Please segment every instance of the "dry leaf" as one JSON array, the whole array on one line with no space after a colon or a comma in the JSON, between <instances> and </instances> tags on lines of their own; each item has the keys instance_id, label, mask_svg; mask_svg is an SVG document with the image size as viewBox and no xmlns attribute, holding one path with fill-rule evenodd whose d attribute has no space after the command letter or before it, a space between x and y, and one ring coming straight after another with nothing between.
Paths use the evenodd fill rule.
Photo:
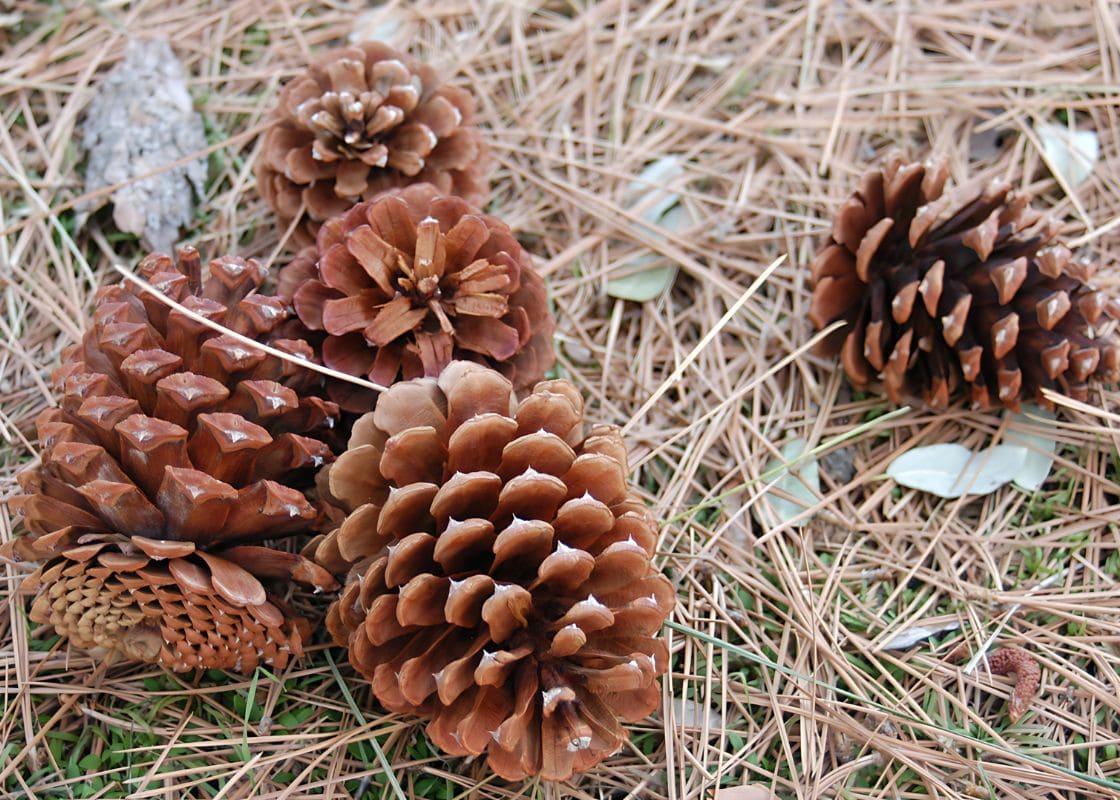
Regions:
<instances>
[{"instance_id":1,"label":"dry leaf","mask_svg":"<svg viewBox=\"0 0 1120 800\"><path fill-rule=\"evenodd\" d=\"M608 280L607 291L609 295L616 298L638 302L646 302L657 298L672 286L678 271L677 264L656 253L647 253L626 261L617 268L619 272L630 273ZM678 232L692 226L693 221L691 215L683 206L676 205L657 220L659 227L674 232ZM659 234L653 234L659 240L665 238Z\"/></svg>"},{"instance_id":2,"label":"dry leaf","mask_svg":"<svg viewBox=\"0 0 1120 800\"><path fill-rule=\"evenodd\" d=\"M356 16L348 40L352 43L367 41L382 42L401 49L407 49L410 41L415 35L415 25L402 9L394 2L362 12Z\"/></svg>"},{"instance_id":3,"label":"dry leaf","mask_svg":"<svg viewBox=\"0 0 1120 800\"><path fill-rule=\"evenodd\" d=\"M1024 403L1020 413L1010 415L1009 419L1018 426L1022 426L1025 430L1008 429L1004 437L1005 444L1024 447L1027 451L1023 464L1013 480L1015 486L1029 492L1037 491L1043 485L1051 470L1057 445L1054 435L1053 421L1057 418L1053 412L1031 404ZM1045 435L1041 435L1033 431L1042 431Z\"/></svg>"},{"instance_id":4,"label":"dry leaf","mask_svg":"<svg viewBox=\"0 0 1120 800\"><path fill-rule=\"evenodd\" d=\"M958 444L942 443L913 449L896 458L888 467L887 474L901 485L931 493L944 498L956 498L965 494L974 495L988 494L1017 477L1026 459L1026 447L1007 445L997 445L975 453Z\"/></svg>"},{"instance_id":5,"label":"dry leaf","mask_svg":"<svg viewBox=\"0 0 1120 800\"><path fill-rule=\"evenodd\" d=\"M1048 123L1041 123L1035 126L1046 160L1052 172L1060 176L1070 188L1076 187L1087 179L1093 172L1100 156L1100 144L1097 134L1093 131L1076 131L1064 125Z\"/></svg>"},{"instance_id":6,"label":"dry leaf","mask_svg":"<svg viewBox=\"0 0 1120 800\"><path fill-rule=\"evenodd\" d=\"M766 499L781 524L796 517L818 502L820 490L819 464L815 458L811 457L804 460L791 469L786 466L801 458L809 448L808 442L799 438L787 442L781 449L781 458L770 459L764 470L764 476L778 470L771 486L766 493ZM792 500L777 494L776 489L793 498ZM806 524L809 518L803 518L798 525Z\"/></svg>"},{"instance_id":7,"label":"dry leaf","mask_svg":"<svg viewBox=\"0 0 1120 800\"><path fill-rule=\"evenodd\" d=\"M684 175L684 168L676 156L667 156L650 163L627 189L627 208L637 210L641 219L663 230L676 233L691 227L694 221L687 209L679 204L680 195L665 188ZM657 253L645 253L622 263L614 269L620 276L607 281L607 294L613 297L638 302L652 301L673 286L678 266ZM651 234L658 241L664 240L666 236L656 231Z\"/></svg>"},{"instance_id":8,"label":"dry leaf","mask_svg":"<svg viewBox=\"0 0 1120 800\"><path fill-rule=\"evenodd\" d=\"M936 634L960 629L960 620L942 617L942 618L927 620L925 624L919 625L913 625L897 632L885 643L880 646L880 650L893 650L906 649Z\"/></svg>"},{"instance_id":9,"label":"dry leaf","mask_svg":"<svg viewBox=\"0 0 1120 800\"><path fill-rule=\"evenodd\" d=\"M192 222L194 207L193 192L202 195L207 172L206 160L201 158L148 175L205 148L206 140L201 116L194 111L183 68L165 39L129 41L123 61L101 80L98 90L88 109L84 126L83 145L89 152L85 188L88 193L113 184L125 184L112 193L114 223L120 230L140 236L151 249L169 253L178 236L179 228ZM85 207L83 215L96 209Z\"/></svg>"},{"instance_id":10,"label":"dry leaf","mask_svg":"<svg viewBox=\"0 0 1120 800\"><path fill-rule=\"evenodd\" d=\"M673 698L672 703L674 714L674 718L678 727L689 729L702 729L706 726L710 731L718 732L724 729L724 719L721 713L717 710L687 699Z\"/></svg>"},{"instance_id":11,"label":"dry leaf","mask_svg":"<svg viewBox=\"0 0 1120 800\"><path fill-rule=\"evenodd\" d=\"M729 787L721 788L716 791L714 800L773 800L776 796L768 787L758 784L733 787Z\"/></svg>"}]
</instances>

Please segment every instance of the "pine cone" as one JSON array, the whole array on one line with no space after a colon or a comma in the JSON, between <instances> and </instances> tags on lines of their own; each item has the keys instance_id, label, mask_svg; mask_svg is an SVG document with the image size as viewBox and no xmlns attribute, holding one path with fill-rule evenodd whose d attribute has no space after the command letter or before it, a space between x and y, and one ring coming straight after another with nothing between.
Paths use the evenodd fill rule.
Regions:
<instances>
[{"instance_id":1,"label":"pine cone","mask_svg":"<svg viewBox=\"0 0 1120 800\"><path fill-rule=\"evenodd\" d=\"M919 398L935 409L945 408L958 391L967 386L973 406L986 409L999 404L1016 410L1021 399L1042 399L1041 390L1049 387L1084 401L1089 379L1115 381L1120 360L1116 337L1101 335L1101 325L1115 315L1115 304L1087 284L1093 268L1071 258L1070 250L1055 242L1055 226L1029 207L1029 199L1004 181L994 181L961 204L942 192L948 175L945 165L908 164L900 154L892 153L881 168L870 170L834 219L831 239L811 263L813 290L810 318L819 330L840 319L848 324L824 341L824 354L839 354L850 381L860 389L880 380L893 403Z\"/></svg>"},{"instance_id":2,"label":"pine cone","mask_svg":"<svg viewBox=\"0 0 1120 800\"><path fill-rule=\"evenodd\" d=\"M257 171L258 189L286 226L303 212L297 243L311 242L321 222L387 189L419 182L432 183L443 193L461 196L474 205L483 206L488 200L488 151L474 122L474 99L468 91L439 83L431 67L384 44L367 42L330 52L282 90L273 123L265 135Z\"/></svg>"},{"instance_id":3,"label":"pine cone","mask_svg":"<svg viewBox=\"0 0 1120 800\"><path fill-rule=\"evenodd\" d=\"M517 404L507 378L470 362L454 362L436 379L427 378L398 383L379 396L375 410L356 422L348 450L322 475L321 485L349 512L341 526L307 548L324 567L339 574L349 570L344 591L328 612L327 627L387 709L429 717L428 734L436 745L452 755L487 754L492 770L509 780L537 774L556 781L593 766L622 745L626 735L617 718L637 721L659 707L658 677L667 670L667 648L657 635L676 598L671 583L650 564L658 529L650 513L628 490L625 446L616 428L598 425L584 436L581 397L567 381L544 381Z\"/></svg>"},{"instance_id":4,"label":"pine cone","mask_svg":"<svg viewBox=\"0 0 1120 800\"><path fill-rule=\"evenodd\" d=\"M299 489L311 485L317 468L333 456L324 441L338 413L335 404L300 396L284 383L298 385L308 371L249 347L131 289L116 285L99 291L93 324L81 342L68 350L53 378L61 394L60 407L45 410L36 421L42 448L40 463L18 476L26 494L10 502L24 517L28 534L9 543L2 554L12 559L45 561L28 582L39 589L30 614L34 621L50 624L76 648L99 650L178 671L213 667L249 671L262 663L281 668L299 654L310 627L265 590L261 579L279 578L324 590L338 586L329 573L303 557L260 545L262 540L309 532L321 516ZM280 300L250 294L265 277L257 263L228 257L211 262L205 282L196 250L185 250L175 266L167 255L148 256L139 267L140 274L181 305L242 335L263 339L285 316ZM299 342L286 347L307 357Z\"/></svg>"},{"instance_id":5,"label":"pine cone","mask_svg":"<svg viewBox=\"0 0 1120 800\"><path fill-rule=\"evenodd\" d=\"M458 197L439 196L431 185L414 185L361 204L323 225L318 238L318 264L305 250L280 273L278 290L290 301L327 367L387 386L399 379L437 375L454 358L475 360L501 370L521 390L539 381L555 361L551 340L554 326L542 280L505 223L480 213ZM332 397L347 411L362 412L371 406L374 394L338 380L327 383Z\"/></svg>"}]
</instances>

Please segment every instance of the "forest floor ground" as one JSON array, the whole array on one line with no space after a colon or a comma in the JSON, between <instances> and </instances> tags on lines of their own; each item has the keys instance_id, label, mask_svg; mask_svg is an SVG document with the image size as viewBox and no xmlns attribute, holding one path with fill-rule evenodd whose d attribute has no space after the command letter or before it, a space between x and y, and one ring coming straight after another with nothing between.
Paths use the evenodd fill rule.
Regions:
<instances>
[{"instance_id":1,"label":"forest floor ground","mask_svg":"<svg viewBox=\"0 0 1120 800\"><path fill-rule=\"evenodd\" d=\"M206 191L183 238L209 256L233 252L277 267L292 255L255 188L252 169L264 120L281 86L321 50L354 37L380 36L424 58L479 99L479 121L496 159L491 212L511 225L546 279L557 316L557 371L585 392L590 418L626 427L636 484L664 524L657 560L680 590L667 632L673 657L660 712L633 727L630 743L592 772L563 785L498 781L479 760L448 759L432 749L415 720L379 713L366 684L320 631L307 659L279 673L167 675L154 668L107 666L60 646L50 630L28 622L17 566L0 568L0 793L10 797L252 798L313 797L711 799L716 788L758 784L782 798L1114 798L1120 795L1120 488L1117 484L1120 395L1096 388L1086 408L1066 408L1038 430L1058 443L1052 473L1038 492L1006 486L984 496L947 500L901 487L884 474L891 459L911 447L949 441L976 448L1002 439L1015 424L1002 412L897 410L877 395L852 393L835 361L814 355L806 272L838 206L887 150L947 158L954 186L1003 176L1061 221L1063 238L1100 264L1097 284L1120 289L1120 9L1102 2L689 0L497 3L467 0L389 4L373 11L354 1L0 3L0 492L16 493L15 472L35 457L34 417L53 400L47 382L61 350L79 336L95 290L143 255L136 238L116 231L106 210L77 225L85 171L80 129L99 77L119 61L129 36L166 36L190 75L188 85L209 137ZM1047 122L1098 133L1100 158L1085 182L1056 181L1038 131ZM650 164L667 157L686 223L663 236L634 210L635 182ZM773 460L796 438L814 448L821 488L804 510L775 503ZM982 656L1006 645L1026 649L1043 669L1039 695L1016 723L1006 713L1014 677L991 675ZM643 304L611 297L607 286L648 253L679 268L671 287ZM316 599L296 594L295 605L315 614ZM19 523L0 516L6 539Z\"/></svg>"}]
</instances>

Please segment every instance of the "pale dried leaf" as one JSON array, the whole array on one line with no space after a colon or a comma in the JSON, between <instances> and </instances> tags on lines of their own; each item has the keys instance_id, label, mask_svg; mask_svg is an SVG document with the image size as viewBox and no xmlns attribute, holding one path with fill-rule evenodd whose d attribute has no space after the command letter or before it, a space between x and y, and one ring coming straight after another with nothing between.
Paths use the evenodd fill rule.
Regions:
<instances>
[{"instance_id":1,"label":"pale dried leaf","mask_svg":"<svg viewBox=\"0 0 1120 800\"><path fill-rule=\"evenodd\" d=\"M1026 448L1010 445L995 445L973 455L960 474L953 489L957 496L964 494L981 495L989 493L1015 478L1021 469L1026 457Z\"/></svg>"},{"instance_id":2,"label":"pale dried leaf","mask_svg":"<svg viewBox=\"0 0 1120 800\"><path fill-rule=\"evenodd\" d=\"M646 254L627 262L627 266L639 270L631 274L608 281L607 292L611 297L638 302L647 302L658 297L672 285L677 272L677 265L665 264L658 266L650 266L664 259Z\"/></svg>"},{"instance_id":3,"label":"pale dried leaf","mask_svg":"<svg viewBox=\"0 0 1120 800\"><path fill-rule=\"evenodd\" d=\"M1021 413L1010 414L1009 420L1027 430L1008 429L1003 439L1006 444L1024 447L1027 451L1022 467L1013 480L1014 485L1025 491L1034 492L1041 488L1049 474L1052 466L1057 445L1052 422L1057 418L1054 412L1031 404L1023 403ZM1035 431L1042 431L1047 435L1041 435Z\"/></svg>"},{"instance_id":4,"label":"pale dried leaf","mask_svg":"<svg viewBox=\"0 0 1120 800\"><path fill-rule=\"evenodd\" d=\"M678 203L680 198L678 193L671 191L666 187L684 175L684 168L677 156L665 156L649 164L627 188L627 207L638 211L640 217L651 223L657 224L668 210Z\"/></svg>"},{"instance_id":5,"label":"pale dried leaf","mask_svg":"<svg viewBox=\"0 0 1120 800\"><path fill-rule=\"evenodd\" d=\"M936 634L960 629L960 621L953 619L947 620L943 619L939 621L930 620L926 624L910 626L896 633L885 643L879 647L883 650L896 650L907 649L920 642Z\"/></svg>"},{"instance_id":6,"label":"pale dried leaf","mask_svg":"<svg viewBox=\"0 0 1120 800\"><path fill-rule=\"evenodd\" d=\"M943 443L913 449L896 458L888 468L887 474L904 486L928 492L944 498L956 498L965 494L976 495L988 494L1016 477L1026 457L1026 448L1012 445L995 445L976 454L959 444Z\"/></svg>"},{"instance_id":7,"label":"pale dried leaf","mask_svg":"<svg viewBox=\"0 0 1120 800\"><path fill-rule=\"evenodd\" d=\"M706 726L712 731L721 731L724 726L724 718L719 711L687 699L673 698L672 702L674 713L674 719L678 727L700 729Z\"/></svg>"},{"instance_id":8,"label":"pale dried leaf","mask_svg":"<svg viewBox=\"0 0 1120 800\"><path fill-rule=\"evenodd\" d=\"M769 474L778 470L766 495L766 499L780 523L786 522L803 513L805 509L818 503L820 488L819 464L815 458L809 458L797 464L792 470L787 466L801 457L809 447L808 442L801 438L788 441L781 449L781 458L769 460L763 474ZM778 495L780 493L791 496L793 500ZM804 518L800 524L808 523L808 518Z\"/></svg>"},{"instance_id":9,"label":"pale dried leaf","mask_svg":"<svg viewBox=\"0 0 1120 800\"><path fill-rule=\"evenodd\" d=\"M715 800L773 800L776 796L768 787L758 784L735 787L726 787L718 789L715 793Z\"/></svg>"},{"instance_id":10,"label":"pale dried leaf","mask_svg":"<svg viewBox=\"0 0 1120 800\"><path fill-rule=\"evenodd\" d=\"M406 19L401 7L391 3L368 10L357 15L354 20L354 24L348 38L351 43L370 41L384 42L395 47L407 49L410 40L415 34L415 24Z\"/></svg>"},{"instance_id":11,"label":"pale dried leaf","mask_svg":"<svg viewBox=\"0 0 1120 800\"><path fill-rule=\"evenodd\" d=\"M183 68L165 39L129 41L123 61L100 81L96 96L90 104L84 125L83 145L89 152L85 188L88 193L107 186L123 184L111 194L114 222L120 230L140 236L151 249L167 252L178 237L179 228L192 222L194 207L193 193L203 194L208 162L202 157L168 169L163 168L205 148L206 140L201 116L194 111ZM83 208L85 214L95 209Z\"/></svg>"},{"instance_id":12,"label":"pale dried leaf","mask_svg":"<svg viewBox=\"0 0 1120 800\"><path fill-rule=\"evenodd\" d=\"M1100 145L1098 135L1093 131L1076 131L1064 125L1048 123L1041 123L1035 126L1047 162L1053 172L1062 177L1069 187L1075 187L1082 183L1093 173L1100 156Z\"/></svg>"},{"instance_id":13,"label":"pale dried leaf","mask_svg":"<svg viewBox=\"0 0 1120 800\"><path fill-rule=\"evenodd\" d=\"M676 233L691 227L694 221L687 208L679 203L680 195L665 188L685 172L677 157L668 156L652 162L628 188L627 197L631 199L626 206L637 211L642 219L664 230ZM677 265L657 253L647 253L625 261L614 269L620 276L607 281L607 294L613 297L638 302L646 302L657 298L672 286L677 273ZM655 240L663 241L666 236L656 231L651 234Z\"/></svg>"}]
</instances>

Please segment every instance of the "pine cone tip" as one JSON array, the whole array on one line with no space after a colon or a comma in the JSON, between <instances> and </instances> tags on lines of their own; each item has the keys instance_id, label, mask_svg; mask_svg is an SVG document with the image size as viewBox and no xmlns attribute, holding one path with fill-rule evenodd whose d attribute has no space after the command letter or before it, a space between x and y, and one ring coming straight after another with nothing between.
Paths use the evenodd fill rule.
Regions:
<instances>
[{"instance_id":1,"label":"pine cone tip","mask_svg":"<svg viewBox=\"0 0 1120 800\"><path fill-rule=\"evenodd\" d=\"M303 251L280 273L279 284L306 330L303 336L314 343L327 367L387 386L402 378L439 375L453 359L473 359L503 371L519 390L533 386L555 362L551 336L555 328L542 278L533 269L531 259L502 221L481 213L460 198L441 195L432 185L421 184L385 193L322 225L315 251ZM373 393L333 380L327 388L344 410L359 413L371 405Z\"/></svg>"}]
</instances>

